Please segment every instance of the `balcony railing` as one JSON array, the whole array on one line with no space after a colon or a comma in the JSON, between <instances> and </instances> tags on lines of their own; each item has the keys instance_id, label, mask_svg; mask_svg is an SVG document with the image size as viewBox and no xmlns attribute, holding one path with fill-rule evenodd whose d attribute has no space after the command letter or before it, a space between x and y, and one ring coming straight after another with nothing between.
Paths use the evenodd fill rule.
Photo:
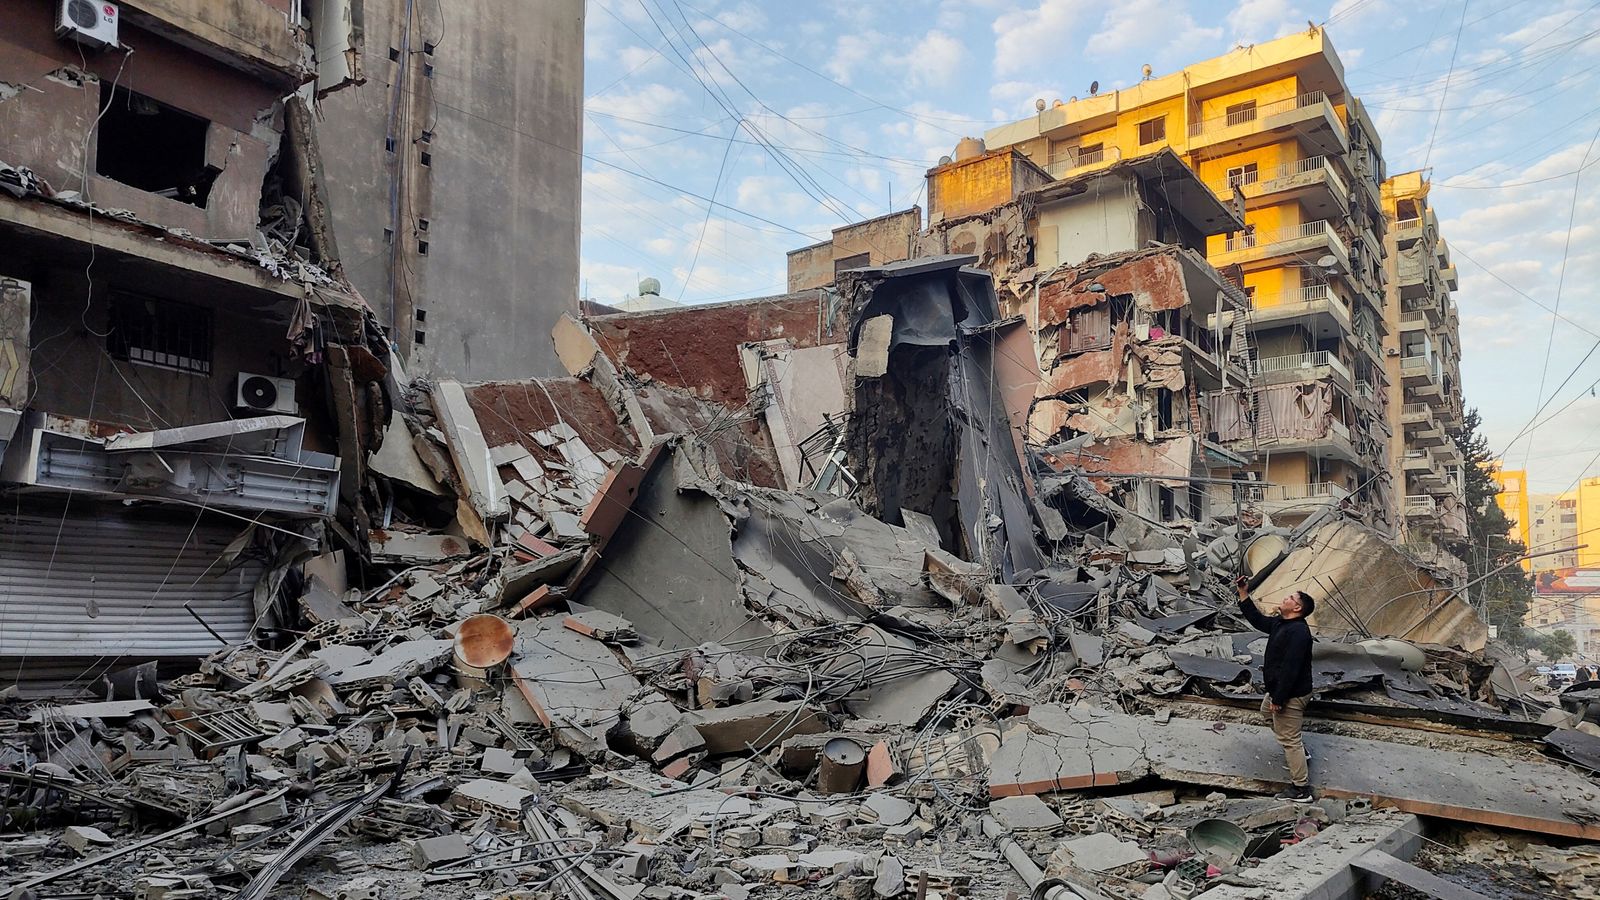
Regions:
<instances>
[{"instance_id":1,"label":"balcony railing","mask_svg":"<svg viewBox=\"0 0 1600 900\"><path fill-rule=\"evenodd\" d=\"M1046 171L1055 178L1060 178L1077 170L1107 162L1113 162L1121 159L1121 150L1115 147L1108 148L1101 148L1082 153L1076 152L1076 148L1071 148L1047 164Z\"/></svg>"},{"instance_id":2,"label":"balcony railing","mask_svg":"<svg viewBox=\"0 0 1600 900\"><path fill-rule=\"evenodd\" d=\"M1406 494L1405 499L1405 514L1409 516L1428 515L1435 515L1438 510L1438 504L1433 496L1425 494Z\"/></svg>"},{"instance_id":3,"label":"balcony railing","mask_svg":"<svg viewBox=\"0 0 1600 900\"><path fill-rule=\"evenodd\" d=\"M1317 91L1261 105L1233 111L1223 115L1192 122L1189 127L1189 135L1193 137L1249 125L1260 119L1286 112L1328 103L1325 92Z\"/></svg>"},{"instance_id":4,"label":"balcony railing","mask_svg":"<svg viewBox=\"0 0 1600 900\"><path fill-rule=\"evenodd\" d=\"M1261 499L1269 501L1276 500L1293 500L1326 498L1341 499L1349 495L1349 491L1341 485L1327 482L1315 482L1315 483L1284 485L1264 485L1261 492Z\"/></svg>"},{"instance_id":5,"label":"balcony railing","mask_svg":"<svg viewBox=\"0 0 1600 900\"><path fill-rule=\"evenodd\" d=\"M1326 237L1338 242L1340 239L1332 224L1325 220L1318 221L1291 226L1268 232L1257 232L1249 231L1232 234L1225 239L1224 252L1230 252L1257 247L1268 247L1277 244L1310 238Z\"/></svg>"},{"instance_id":6,"label":"balcony railing","mask_svg":"<svg viewBox=\"0 0 1600 900\"><path fill-rule=\"evenodd\" d=\"M1243 190L1259 184L1259 191L1247 191L1247 193L1264 193L1296 187L1301 185L1280 183L1304 174L1321 171L1346 194L1349 189L1328 158L1318 155L1263 171L1250 171L1236 173L1221 179L1213 179L1208 185L1212 191L1225 197L1230 195L1236 186Z\"/></svg>"},{"instance_id":7,"label":"balcony railing","mask_svg":"<svg viewBox=\"0 0 1600 900\"><path fill-rule=\"evenodd\" d=\"M1294 354L1276 357L1271 357L1256 359L1254 368L1257 374L1267 374L1328 366L1331 360L1335 359L1329 351L1316 351L1308 353Z\"/></svg>"}]
</instances>

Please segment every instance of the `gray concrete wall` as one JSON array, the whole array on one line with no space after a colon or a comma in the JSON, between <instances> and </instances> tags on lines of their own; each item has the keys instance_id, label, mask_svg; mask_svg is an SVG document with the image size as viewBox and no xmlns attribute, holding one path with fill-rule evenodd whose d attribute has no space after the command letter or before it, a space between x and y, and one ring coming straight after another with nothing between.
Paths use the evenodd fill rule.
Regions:
<instances>
[{"instance_id":1,"label":"gray concrete wall","mask_svg":"<svg viewBox=\"0 0 1600 900\"><path fill-rule=\"evenodd\" d=\"M444 5L414 4L409 35L405 26L406 0L366 0L362 57L367 83L334 93L323 100L319 136L337 238L347 273L397 339L410 372L478 381L559 374L549 332L562 311L577 309L584 11L582 0L542 0L533 4L462 0ZM395 153L384 148L391 118L394 122ZM408 48L395 62L389 50ZM424 53L425 43L436 42L432 55ZM392 249L384 229L393 229Z\"/></svg>"}]
</instances>

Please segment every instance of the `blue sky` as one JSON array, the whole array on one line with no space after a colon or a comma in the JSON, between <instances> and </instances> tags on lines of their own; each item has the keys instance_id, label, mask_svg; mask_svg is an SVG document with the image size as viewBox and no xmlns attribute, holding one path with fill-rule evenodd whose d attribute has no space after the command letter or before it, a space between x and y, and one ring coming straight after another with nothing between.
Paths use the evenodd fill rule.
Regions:
<instances>
[{"instance_id":1,"label":"blue sky","mask_svg":"<svg viewBox=\"0 0 1600 900\"><path fill-rule=\"evenodd\" d=\"M600 302L620 302L644 275L660 278L666 298L698 303L782 293L786 251L823 238L838 225L921 202L922 173L964 136L1031 114L1034 102L1132 84L1148 62L1157 73L1324 22L1354 89L1376 118L1390 173L1431 167L1434 203L1459 270L1466 402L1481 409L1491 441L1515 469L1526 462L1534 490L1561 491L1600 466L1600 152L1600 5L1582 0L1337 0L1246 0L1206 3L1171 0L1031 0L754 2L750 0L591 0L588 4L582 257L583 289Z\"/></svg>"}]
</instances>

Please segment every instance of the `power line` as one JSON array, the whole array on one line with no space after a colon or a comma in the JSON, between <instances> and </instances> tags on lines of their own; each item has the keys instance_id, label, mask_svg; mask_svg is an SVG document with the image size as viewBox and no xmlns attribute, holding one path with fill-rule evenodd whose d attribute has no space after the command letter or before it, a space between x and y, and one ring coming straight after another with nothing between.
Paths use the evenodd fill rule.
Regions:
<instances>
[{"instance_id":1,"label":"power line","mask_svg":"<svg viewBox=\"0 0 1600 900\"><path fill-rule=\"evenodd\" d=\"M1570 255L1571 237L1574 225L1582 171L1596 142L1600 140L1600 128L1597 128L1593 138L1586 149L1575 177L1569 213L1569 218L1563 250L1561 269L1555 294L1553 312L1559 311ZM1548 370L1550 353L1553 347L1553 342L1556 329L1556 320L1553 316L1547 341L1547 346L1542 366L1539 388L1536 394L1536 402L1543 397L1543 390ZM1531 454L1534 439L1530 434L1527 453ZM1567 376L1568 381L1577 371L1576 366L1572 373ZM1580 365L1588 358L1587 353ZM1595 346L1600 348L1600 340ZM1595 352L1592 347L1590 353Z\"/></svg>"},{"instance_id":2,"label":"power line","mask_svg":"<svg viewBox=\"0 0 1600 900\"><path fill-rule=\"evenodd\" d=\"M1454 74L1456 62L1459 51L1462 33L1464 29L1469 0L1463 0L1461 15L1453 46L1450 62L1441 96L1439 112L1435 119L1434 125L1425 155L1422 168L1426 169L1431 158L1431 153L1434 146L1440 124L1444 116L1444 104L1449 92L1451 80Z\"/></svg>"}]
</instances>

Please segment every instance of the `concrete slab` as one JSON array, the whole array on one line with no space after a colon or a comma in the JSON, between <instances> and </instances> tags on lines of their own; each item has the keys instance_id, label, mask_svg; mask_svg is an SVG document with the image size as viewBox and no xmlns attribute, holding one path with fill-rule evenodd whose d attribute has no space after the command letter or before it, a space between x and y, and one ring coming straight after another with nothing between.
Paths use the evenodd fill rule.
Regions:
<instances>
[{"instance_id":1,"label":"concrete slab","mask_svg":"<svg viewBox=\"0 0 1600 900\"><path fill-rule=\"evenodd\" d=\"M1421 823L1415 816L1391 811L1380 811L1330 826L1302 843L1266 859L1261 865L1235 874L1231 878L1251 884L1220 884L1205 892L1206 900L1276 900L1280 898L1302 898L1306 900L1352 900L1366 896L1365 877L1350 864L1357 858L1373 850L1403 857L1412 856L1421 841Z\"/></svg>"},{"instance_id":2,"label":"concrete slab","mask_svg":"<svg viewBox=\"0 0 1600 900\"><path fill-rule=\"evenodd\" d=\"M822 732L826 726L815 710L797 701L787 702L766 700L694 712L689 720L698 730L705 742L705 748L710 754L745 753L750 745L760 749L779 745L787 738L796 734Z\"/></svg>"},{"instance_id":3,"label":"concrete slab","mask_svg":"<svg viewBox=\"0 0 1600 900\"><path fill-rule=\"evenodd\" d=\"M991 764L991 795L998 797L1129 783L1150 775L1187 783L1266 792L1286 783L1282 752L1267 727L1173 719L1167 725L1082 705L1070 709L1050 705L1033 708L1028 721L1008 731ZM1304 740L1313 759L1312 786L1323 796L1376 798L1407 812L1497 827L1592 840L1600 838L1600 786L1556 765L1527 762L1514 764L1483 754L1461 753L1308 732Z\"/></svg>"}]
</instances>

